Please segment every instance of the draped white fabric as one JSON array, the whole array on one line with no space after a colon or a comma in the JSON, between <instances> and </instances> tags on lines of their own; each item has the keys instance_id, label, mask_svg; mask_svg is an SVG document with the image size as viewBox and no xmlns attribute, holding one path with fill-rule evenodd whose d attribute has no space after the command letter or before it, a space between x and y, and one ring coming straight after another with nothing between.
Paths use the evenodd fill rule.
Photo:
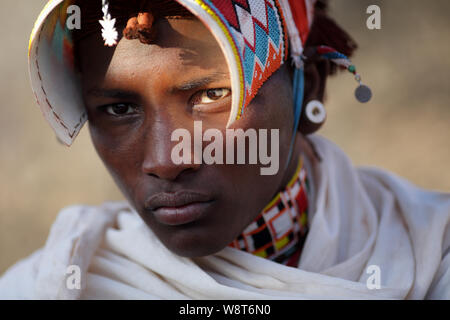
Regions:
<instances>
[{"instance_id":1,"label":"draped white fabric","mask_svg":"<svg viewBox=\"0 0 450 320\"><path fill-rule=\"evenodd\" d=\"M319 136L312 136L311 140L322 158L322 162L305 162L313 185L311 221L310 228L298 268L291 268L229 247L211 256L192 259L177 256L165 248L138 216L126 203L107 203L98 207L77 206L67 208L60 213L52 228L45 247L10 268L0 280L0 298L15 299L330 299L450 299L450 195L423 190L392 174L375 168L355 168L341 150L331 142ZM78 265L81 271L81 289L68 289L66 269L71 265ZM372 265L379 267L380 289L369 289L367 283Z\"/></svg>"}]
</instances>

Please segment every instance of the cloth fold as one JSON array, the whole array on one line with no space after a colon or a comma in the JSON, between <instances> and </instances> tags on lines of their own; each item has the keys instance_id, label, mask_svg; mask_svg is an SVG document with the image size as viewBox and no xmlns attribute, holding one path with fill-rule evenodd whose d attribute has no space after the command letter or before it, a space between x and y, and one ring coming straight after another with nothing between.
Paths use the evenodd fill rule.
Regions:
<instances>
[{"instance_id":1,"label":"cloth fold","mask_svg":"<svg viewBox=\"0 0 450 320\"><path fill-rule=\"evenodd\" d=\"M311 162L305 157L307 167L314 186L313 198L314 210L311 214L308 234L298 268L293 268L229 247L213 255L193 259L177 256L166 248L127 203L107 203L98 207L76 206L63 210L53 225L45 247L12 267L0 280L0 299L21 299L425 299L450 299L450 194L426 191L391 173L372 167L355 168L345 154L334 144L319 136L310 136L311 141L322 158L322 162ZM81 289L66 289L67 267L76 264L81 270ZM368 289L373 265L379 270L380 289Z\"/></svg>"}]
</instances>

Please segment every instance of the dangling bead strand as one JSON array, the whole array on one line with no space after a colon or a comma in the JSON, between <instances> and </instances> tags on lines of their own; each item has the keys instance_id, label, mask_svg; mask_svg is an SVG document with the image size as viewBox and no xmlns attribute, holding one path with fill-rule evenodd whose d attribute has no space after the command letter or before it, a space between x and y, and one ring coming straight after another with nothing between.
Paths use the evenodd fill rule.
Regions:
<instances>
[{"instance_id":1,"label":"dangling bead strand","mask_svg":"<svg viewBox=\"0 0 450 320\"><path fill-rule=\"evenodd\" d=\"M368 102L372 98L372 93L370 88L362 83L361 76L357 73L355 65L353 65L348 57L332 48L327 46L318 46L317 51L321 58L330 60L336 64L345 68L354 75L355 79L359 84L355 91L355 96L358 101L362 103Z\"/></svg>"},{"instance_id":2,"label":"dangling bead strand","mask_svg":"<svg viewBox=\"0 0 450 320\"><path fill-rule=\"evenodd\" d=\"M99 22L103 28L102 29L102 35L103 39L105 42L105 46L107 46L111 47L116 45L117 43L118 37L118 33L115 27L115 25L116 19L111 19L111 16L109 12L109 2L106 0L102 0L102 5L103 19L98 21Z\"/></svg>"}]
</instances>

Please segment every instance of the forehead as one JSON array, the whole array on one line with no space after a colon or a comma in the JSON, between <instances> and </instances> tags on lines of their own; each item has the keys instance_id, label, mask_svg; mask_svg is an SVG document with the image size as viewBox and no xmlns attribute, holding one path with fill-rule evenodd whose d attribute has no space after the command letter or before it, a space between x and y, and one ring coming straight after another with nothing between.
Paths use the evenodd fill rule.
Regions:
<instances>
[{"instance_id":1,"label":"forehead","mask_svg":"<svg viewBox=\"0 0 450 320\"><path fill-rule=\"evenodd\" d=\"M78 56L79 64L84 75L88 74L91 76L108 74L112 76L126 72L130 74L138 72L151 72L162 71L169 73L195 72L200 70L211 69L221 72L228 72L227 65L221 49L210 31L198 19L159 19L155 22L156 34L154 41L150 44L144 44L137 40L128 40L123 37L115 48L105 47L99 35L92 35L79 43Z\"/></svg>"}]
</instances>

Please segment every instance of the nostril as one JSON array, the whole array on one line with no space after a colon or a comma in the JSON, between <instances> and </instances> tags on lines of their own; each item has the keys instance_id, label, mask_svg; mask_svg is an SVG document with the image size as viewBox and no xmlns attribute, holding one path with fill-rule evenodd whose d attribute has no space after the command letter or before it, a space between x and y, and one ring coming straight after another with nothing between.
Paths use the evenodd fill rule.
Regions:
<instances>
[{"instance_id":1,"label":"nostril","mask_svg":"<svg viewBox=\"0 0 450 320\"><path fill-rule=\"evenodd\" d=\"M178 179L185 175L188 175L198 170L201 165L189 164L182 164L178 165L174 164L169 164L161 165L155 164L151 166L143 166L143 172L147 175L159 179L173 181Z\"/></svg>"}]
</instances>

